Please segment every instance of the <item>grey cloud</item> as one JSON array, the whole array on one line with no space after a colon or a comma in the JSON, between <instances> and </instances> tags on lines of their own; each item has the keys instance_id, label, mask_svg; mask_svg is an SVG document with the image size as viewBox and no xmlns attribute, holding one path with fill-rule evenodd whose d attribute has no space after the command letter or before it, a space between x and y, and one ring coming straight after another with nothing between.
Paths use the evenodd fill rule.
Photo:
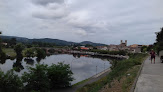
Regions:
<instances>
[{"instance_id":1,"label":"grey cloud","mask_svg":"<svg viewBox=\"0 0 163 92\"><path fill-rule=\"evenodd\" d=\"M60 19L68 15L68 11L67 11L66 7L61 4L50 4L45 7L40 7L38 11L37 9L32 12L32 16L36 18L43 19Z\"/></svg>"},{"instance_id":2,"label":"grey cloud","mask_svg":"<svg viewBox=\"0 0 163 92\"><path fill-rule=\"evenodd\" d=\"M50 3L64 3L64 0L32 0L33 3L42 5L46 5Z\"/></svg>"},{"instance_id":3,"label":"grey cloud","mask_svg":"<svg viewBox=\"0 0 163 92\"><path fill-rule=\"evenodd\" d=\"M119 40L124 39L129 39L131 44L136 42L141 44L146 43L150 44L155 41L147 39L155 39L155 35L150 35L157 31L159 31L163 21L163 13L161 12L163 9L161 4L162 0L151 0L147 2L146 1L126 0L125 2L120 0L103 0L103 2L96 0L68 0L69 3L63 0L0 0L0 25L0 29L2 29L4 35L8 35L21 36L32 38L34 37L39 38L47 37L60 39L72 41L77 41L77 42L86 40L100 42L108 44L113 43L111 44L118 43L119 45ZM142 35L138 37L140 38L136 38L137 35ZM147 34L147 36L142 36ZM140 39L145 39L143 40Z\"/></svg>"},{"instance_id":4,"label":"grey cloud","mask_svg":"<svg viewBox=\"0 0 163 92\"><path fill-rule=\"evenodd\" d=\"M65 16L67 14L65 14L63 10L63 12L55 11L48 11L50 12L46 11L48 12L36 12L32 14L33 17L41 19L59 19Z\"/></svg>"}]
</instances>

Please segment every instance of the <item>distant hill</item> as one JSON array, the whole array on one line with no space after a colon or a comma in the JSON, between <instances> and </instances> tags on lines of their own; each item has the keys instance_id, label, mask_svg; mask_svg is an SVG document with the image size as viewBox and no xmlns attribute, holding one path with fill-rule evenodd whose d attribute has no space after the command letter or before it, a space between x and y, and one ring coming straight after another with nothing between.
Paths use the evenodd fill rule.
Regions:
<instances>
[{"instance_id":1,"label":"distant hill","mask_svg":"<svg viewBox=\"0 0 163 92\"><path fill-rule=\"evenodd\" d=\"M87 45L98 46L104 46L105 44L98 43L94 43L89 41L84 41L79 44L83 45Z\"/></svg>"},{"instance_id":2,"label":"distant hill","mask_svg":"<svg viewBox=\"0 0 163 92\"><path fill-rule=\"evenodd\" d=\"M5 36L1 35L0 38L2 39L6 39L17 38L15 39L19 42L29 42L29 39L24 37L20 37L12 36Z\"/></svg>"},{"instance_id":3,"label":"distant hill","mask_svg":"<svg viewBox=\"0 0 163 92\"><path fill-rule=\"evenodd\" d=\"M34 39L30 39L23 37L9 36L3 36L5 35L1 36L0 35L1 39L7 39L16 38L17 42L29 43L36 42L51 43L55 43L57 45L65 46L77 44L84 45L101 46L104 46L105 44L98 43L94 43L89 41L84 41L80 43L68 41L56 39L46 38Z\"/></svg>"},{"instance_id":4,"label":"distant hill","mask_svg":"<svg viewBox=\"0 0 163 92\"><path fill-rule=\"evenodd\" d=\"M76 44L74 42L70 42L62 40L56 39L47 38L43 38L41 39L29 39L30 42L37 42L50 43L55 43L57 45L61 45L62 46Z\"/></svg>"}]
</instances>

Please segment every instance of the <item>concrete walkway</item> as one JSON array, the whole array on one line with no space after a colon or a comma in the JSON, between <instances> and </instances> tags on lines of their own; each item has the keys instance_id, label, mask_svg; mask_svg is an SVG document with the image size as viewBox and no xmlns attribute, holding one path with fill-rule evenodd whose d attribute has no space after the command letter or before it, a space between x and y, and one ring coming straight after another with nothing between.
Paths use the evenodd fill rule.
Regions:
<instances>
[{"instance_id":1,"label":"concrete walkway","mask_svg":"<svg viewBox=\"0 0 163 92\"><path fill-rule=\"evenodd\" d=\"M137 82L136 87L134 91L135 92L163 92L163 63L161 63L161 62L158 56L157 55L155 64L152 63L151 65L151 61L149 59L150 57L145 60L142 70Z\"/></svg>"}]
</instances>

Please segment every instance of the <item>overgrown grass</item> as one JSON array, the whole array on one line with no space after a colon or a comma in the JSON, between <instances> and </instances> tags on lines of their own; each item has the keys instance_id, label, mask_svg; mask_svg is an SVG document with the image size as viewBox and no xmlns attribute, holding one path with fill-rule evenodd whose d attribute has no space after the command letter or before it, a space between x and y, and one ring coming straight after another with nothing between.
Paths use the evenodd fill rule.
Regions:
<instances>
[{"instance_id":1,"label":"overgrown grass","mask_svg":"<svg viewBox=\"0 0 163 92\"><path fill-rule=\"evenodd\" d=\"M141 65L142 62L147 55L145 54L132 54L129 59L123 60L115 63L114 66L113 68L112 66L112 71L105 77L101 79L100 80L95 82L91 84L86 85L83 87L77 90L77 92L96 92L100 90L101 88L107 84L108 84L110 88L111 86L111 84L114 79L117 79L119 82L121 78L126 75L127 71L129 71L130 68L131 70L134 66ZM127 80L126 79L126 83L132 83L130 82L135 80L130 80L133 78L131 78ZM123 89L124 87L124 91L126 86L124 85ZM134 72L134 78L137 73L135 74Z\"/></svg>"},{"instance_id":2,"label":"overgrown grass","mask_svg":"<svg viewBox=\"0 0 163 92\"><path fill-rule=\"evenodd\" d=\"M84 83L89 80L89 79L90 78L86 79L77 83L71 86L76 86L81 84Z\"/></svg>"},{"instance_id":3,"label":"overgrown grass","mask_svg":"<svg viewBox=\"0 0 163 92\"><path fill-rule=\"evenodd\" d=\"M132 85L133 84L138 72L140 68L140 65L136 65L138 66L131 67L133 68L131 69L127 72L126 73L124 77L125 77L125 79L122 84L122 91L125 92L129 92Z\"/></svg>"},{"instance_id":4,"label":"overgrown grass","mask_svg":"<svg viewBox=\"0 0 163 92\"><path fill-rule=\"evenodd\" d=\"M14 49L10 48L3 48L2 50L8 55L10 55L12 57L16 57L16 53L15 53Z\"/></svg>"}]
</instances>

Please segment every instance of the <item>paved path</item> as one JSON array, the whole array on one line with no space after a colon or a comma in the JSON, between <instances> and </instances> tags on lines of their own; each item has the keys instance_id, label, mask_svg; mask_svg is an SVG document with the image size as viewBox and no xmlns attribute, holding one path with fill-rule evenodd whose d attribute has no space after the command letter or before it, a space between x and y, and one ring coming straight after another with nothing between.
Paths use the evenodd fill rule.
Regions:
<instances>
[{"instance_id":1,"label":"paved path","mask_svg":"<svg viewBox=\"0 0 163 92\"><path fill-rule=\"evenodd\" d=\"M104 77L109 74L110 70L111 69L106 69L106 70L90 78L89 79L89 80L79 85L73 87L60 90L56 90L53 92L74 92L79 88L83 87L84 85L92 83Z\"/></svg>"},{"instance_id":2,"label":"paved path","mask_svg":"<svg viewBox=\"0 0 163 92\"><path fill-rule=\"evenodd\" d=\"M134 92L163 92L163 62L162 64L159 58L160 57L156 57L156 61L155 64L151 64L151 62L148 57L146 60L145 60L143 68L137 82L136 87Z\"/></svg>"}]
</instances>

